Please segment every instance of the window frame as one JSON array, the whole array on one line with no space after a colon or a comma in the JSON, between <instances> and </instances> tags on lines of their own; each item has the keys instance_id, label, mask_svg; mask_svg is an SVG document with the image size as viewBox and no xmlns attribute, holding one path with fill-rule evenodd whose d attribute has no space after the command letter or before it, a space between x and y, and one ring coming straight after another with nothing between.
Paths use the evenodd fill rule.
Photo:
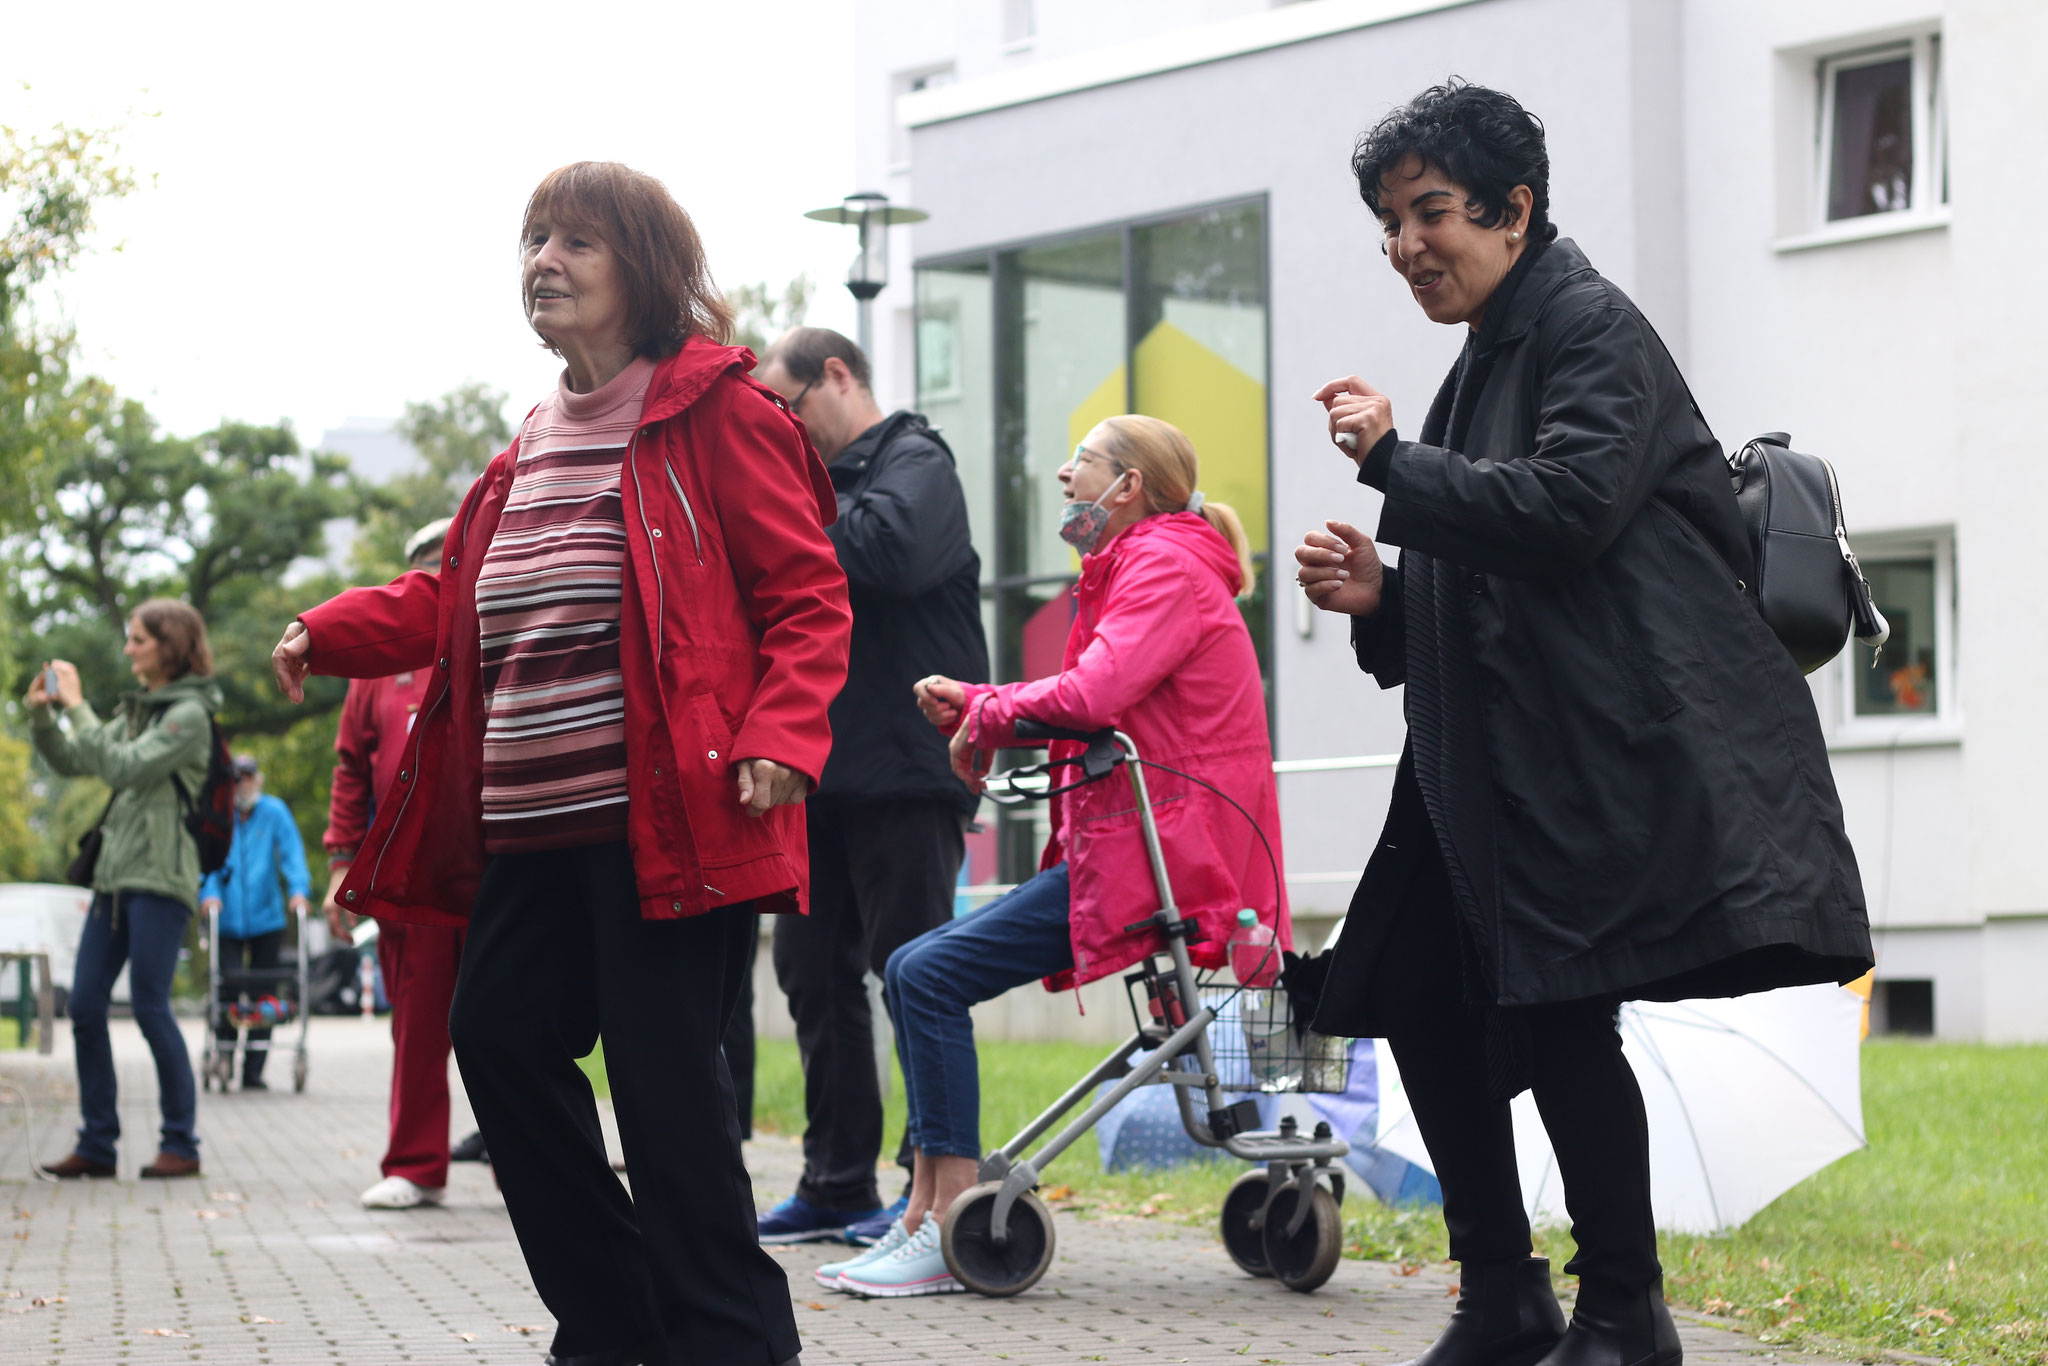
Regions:
<instances>
[{"instance_id":1,"label":"window frame","mask_svg":"<svg viewBox=\"0 0 2048 1366\"><path fill-rule=\"evenodd\" d=\"M1955 541L1952 528L1939 530L1857 536L1857 558L1865 567L1888 562L1932 559L1934 583L1934 624L1936 710L1930 714L1861 715L1856 710L1860 669L1855 660L1856 645L1853 635L1833 668L1837 722L1830 737L1830 748L1860 748L1908 743L1942 743L1960 739L1962 720L1958 684Z\"/></svg>"},{"instance_id":2,"label":"window frame","mask_svg":"<svg viewBox=\"0 0 2048 1366\"><path fill-rule=\"evenodd\" d=\"M1853 232L1860 228L1864 234L1934 221L1947 211L1945 83L1941 78L1941 31L1937 25L1877 43L1866 44L1821 56L1814 65L1818 84L1814 142L1811 229L1817 233ZM1837 219L1828 217L1832 184L1837 76L1844 72L1898 60L1902 55L1908 60L1913 166L1907 207Z\"/></svg>"}]
</instances>

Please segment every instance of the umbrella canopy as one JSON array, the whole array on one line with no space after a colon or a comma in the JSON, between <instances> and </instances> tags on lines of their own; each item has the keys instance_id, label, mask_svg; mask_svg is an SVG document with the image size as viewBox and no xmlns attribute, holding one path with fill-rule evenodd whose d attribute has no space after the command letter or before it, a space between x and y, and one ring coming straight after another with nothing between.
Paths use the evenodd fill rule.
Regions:
<instances>
[{"instance_id":1,"label":"umbrella canopy","mask_svg":"<svg viewBox=\"0 0 2048 1366\"><path fill-rule=\"evenodd\" d=\"M1786 1190L1865 1143L1860 1098L1861 1000L1848 990L1824 985L1790 988L1735 999L1627 1003L1619 1013L1624 1051L1641 1085L1649 1120L1653 1205L1660 1228L1706 1233L1737 1227ZM1513 1102L1512 1111L1524 1198L1532 1220L1554 1222L1567 1218L1560 1176L1533 1099L1526 1091ZM1433 1170L1389 1049L1379 1049L1379 1146Z\"/></svg>"}]
</instances>

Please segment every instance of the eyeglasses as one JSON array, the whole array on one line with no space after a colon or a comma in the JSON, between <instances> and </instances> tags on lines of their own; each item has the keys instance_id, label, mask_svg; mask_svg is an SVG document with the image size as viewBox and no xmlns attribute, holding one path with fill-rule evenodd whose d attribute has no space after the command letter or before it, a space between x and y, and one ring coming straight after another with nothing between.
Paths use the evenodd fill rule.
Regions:
<instances>
[{"instance_id":1,"label":"eyeglasses","mask_svg":"<svg viewBox=\"0 0 2048 1366\"><path fill-rule=\"evenodd\" d=\"M1119 473L1125 472L1127 468L1124 463L1114 458L1089 450L1083 445L1077 445L1071 457L1054 472L1071 468L1078 470L1080 461L1087 459L1095 460L1111 466Z\"/></svg>"},{"instance_id":2,"label":"eyeglasses","mask_svg":"<svg viewBox=\"0 0 2048 1366\"><path fill-rule=\"evenodd\" d=\"M795 398L789 401L788 408L792 414L797 414L803 400L819 380L815 379L804 385Z\"/></svg>"}]
</instances>

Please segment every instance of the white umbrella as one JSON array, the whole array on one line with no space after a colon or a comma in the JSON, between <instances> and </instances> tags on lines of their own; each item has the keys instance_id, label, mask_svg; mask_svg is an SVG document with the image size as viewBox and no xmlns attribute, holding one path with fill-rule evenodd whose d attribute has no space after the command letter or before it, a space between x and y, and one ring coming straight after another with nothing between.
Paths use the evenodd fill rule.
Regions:
<instances>
[{"instance_id":1,"label":"white umbrella","mask_svg":"<svg viewBox=\"0 0 2048 1366\"><path fill-rule=\"evenodd\" d=\"M1845 989L1823 985L1783 989L1735 999L1628 1003L1619 1014L1625 1054L1640 1081L1649 1118L1653 1204L1659 1228L1706 1233L1737 1227L1786 1190L1865 1143L1860 1102L1861 999ZM1526 1091L1513 1102L1512 1113L1524 1199L1533 1221L1567 1219L1561 1179L1533 1099ZM1433 1170L1389 1049L1379 1048L1379 1145Z\"/></svg>"}]
</instances>

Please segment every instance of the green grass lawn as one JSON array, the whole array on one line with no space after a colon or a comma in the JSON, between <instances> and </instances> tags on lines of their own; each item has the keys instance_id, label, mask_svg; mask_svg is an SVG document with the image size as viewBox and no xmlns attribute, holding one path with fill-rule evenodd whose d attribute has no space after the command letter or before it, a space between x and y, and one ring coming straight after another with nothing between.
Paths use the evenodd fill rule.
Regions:
<instances>
[{"instance_id":1,"label":"green grass lawn","mask_svg":"<svg viewBox=\"0 0 2048 1366\"><path fill-rule=\"evenodd\" d=\"M1878 1040L1863 1050L1865 1118L1870 1145L1787 1193L1741 1229L1721 1237L1664 1235L1661 1249L1673 1302L1712 1313L1770 1342L1810 1349L1896 1349L1953 1362L2048 1365L2048 1046L1999 1047ZM1087 1217L1156 1217L1212 1228L1224 1193L1244 1166L1229 1161L1164 1172L1103 1174L1092 1132L1046 1171L1044 1191L1058 1209ZM981 1044L984 1149L1005 1140L1100 1057L1093 1045L986 1043ZM1446 1257L1445 1229L1435 1209L1388 1209L1354 1181L1344 1206L1349 1255L1419 1266ZM802 1133L802 1083L795 1047L787 1041L762 1040L757 1070L756 1125L761 1133ZM1538 1249L1560 1268L1573 1251L1568 1232L1547 1228L1538 1233ZM886 1109L891 1139L903 1124L902 1086L896 1077ZM602 1087L601 1055L585 1062Z\"/></svg>"}]
</instances>

